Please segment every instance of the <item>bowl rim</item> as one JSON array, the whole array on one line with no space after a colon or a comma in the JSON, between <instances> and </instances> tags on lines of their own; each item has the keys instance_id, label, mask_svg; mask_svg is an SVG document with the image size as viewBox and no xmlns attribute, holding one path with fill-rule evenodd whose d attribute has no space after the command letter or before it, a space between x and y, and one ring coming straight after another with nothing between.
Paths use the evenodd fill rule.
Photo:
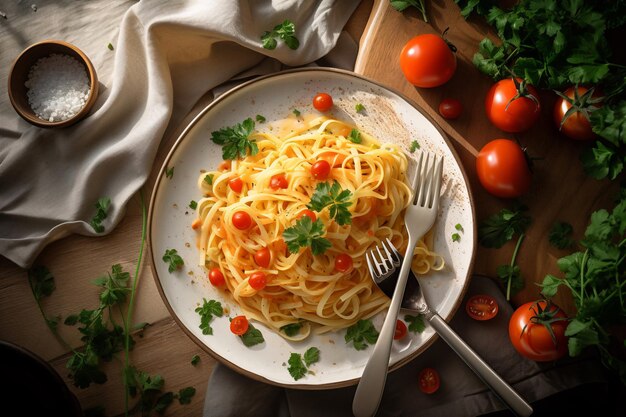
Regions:
<instances>
[{"instance_id":1,"label":"bowl rim","mask_svg":"<svg viewBox=\"0 0 626 417\"><path fill-rule=\"evenodd\" d=\"M10 101L17 114L31 124L40 127L48 128L53 127L66 127L71 125L84 118L94 105L98 95L99 88L97 74L92 62L84 52L76 46L66 41L54 39L46 39L30 45L21 52L14 60L10 68L7 83L7 89ZM73 51L78 55L86 67L90 84L89 94L84 106L73 116L67 119L56 122L50 122L23 111L22 106L18 104L14 96L14 92L12 88L15 68L19 61L29 54L36 48L43 45L57 45Z\"/></svg>"}]
</instances>

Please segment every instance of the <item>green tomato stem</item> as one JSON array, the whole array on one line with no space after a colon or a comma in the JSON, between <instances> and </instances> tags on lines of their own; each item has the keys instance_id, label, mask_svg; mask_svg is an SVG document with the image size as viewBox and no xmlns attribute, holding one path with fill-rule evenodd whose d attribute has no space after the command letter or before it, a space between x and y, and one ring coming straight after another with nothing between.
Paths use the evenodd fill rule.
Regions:
<instances>
[{"instance_id":1,"label":"green tomato stem","mask_svg":"<svg viewBox=\"0 0 626 417\"><path fill-rule=\"evenodd\" d=\"M521 244L525 237L525 233L521 233L519 237L510 262L511 271L513 267L515 264L516 258L520 248ZM506 296L507 301L510 300L510 296L512 281L511 273L510 271L509 274L507 285L507 289Z\"/></svg>"}]
</instances>

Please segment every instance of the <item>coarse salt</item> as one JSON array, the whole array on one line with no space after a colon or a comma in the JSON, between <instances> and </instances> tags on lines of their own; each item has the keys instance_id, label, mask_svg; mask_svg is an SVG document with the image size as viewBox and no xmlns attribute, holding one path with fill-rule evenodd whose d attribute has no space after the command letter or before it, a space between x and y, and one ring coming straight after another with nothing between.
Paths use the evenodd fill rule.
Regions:
<instances>
[{"instance_id":1,"label":"coarse salt","mask_svg":"<svg viewBox=\"0 0 626 417\"><path fill-rule=\"evenodd\" d=\"M89 78L83 65L74 57L61 54L52 54L47 57L41 58L33 65L29 72L28 79L25 84L28 90L27 95L30 107L39 118L52 122L67 120L76 114L84 107L90 92Z\"/></svg>"}]
</instances>

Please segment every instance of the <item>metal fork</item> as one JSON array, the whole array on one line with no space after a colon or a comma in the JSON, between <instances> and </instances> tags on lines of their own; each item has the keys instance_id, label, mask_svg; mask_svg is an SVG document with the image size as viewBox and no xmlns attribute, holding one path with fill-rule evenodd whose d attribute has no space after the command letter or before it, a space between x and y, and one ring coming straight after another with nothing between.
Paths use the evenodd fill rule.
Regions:
<instances>
[{"instance_id":1,"label":"metal fork","mask_svg":"<svg viewBox=\"0 0 626 417\"><path fill-rule=\"evenodd\" d=\"M397 284L394 290L390 306L372 354L367 363L357 388L353 402L353 412L356 417L367 416L373 416L378 408L386 381L389 359L397 318L411 265L412 254L418 241L433 225L437 216L442 172L443 168L443 158L438 158L430 153L422 152L419 157L415 176L412 186L412 200L405 211L404 220L408 235L408 245L401 268Z\"/></svg>"},{"instance_id":2,"label":"metal fork","mask_svg":"<svg viewBox=\"0 0 626 417\"><path fill-rule=\"evenodd\" d=\"M530 416L534 410L512 388L463 341L437 313L429 307L417 279L410 279L402 301L402 307L421 313L439 335L453 350L514 413L520 416ZM386 245L382 243L383 251L378 247L370 252L366 257L371 276L378 287L389 297L393 293L398 277L398 271L397 267L402 261L402 256L388 238Z\"/></svg>"}]
</instances>

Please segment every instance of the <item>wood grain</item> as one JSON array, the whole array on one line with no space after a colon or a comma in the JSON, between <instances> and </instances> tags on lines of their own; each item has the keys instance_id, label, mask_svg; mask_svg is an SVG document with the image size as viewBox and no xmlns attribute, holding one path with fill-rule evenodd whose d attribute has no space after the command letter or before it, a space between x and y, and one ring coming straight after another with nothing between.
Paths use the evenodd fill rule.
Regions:
<instances>
[{"instance_id":1,"label":"wood grain","mask_svg":"<svg viewBox=\"0 0 626 417\"><path fill-rule=\"evenodd\" d=\"M491 196L479 184L475 170L475 157L487 142L497 138L517 139L527 149L530 156L537 159L534 164L534 177L532 190L520 200L528 206L533 222L522 245L517 260L526 283L524 290L513 298L513 303L518 304L538 298L540 289L537 285L549 273L559 275L555 260L567 254L550 246L547 238L551 227L557 221L568 221L574 228L576 238L581 238L588 223L590 213L599 208L610 207L619 187L607 181L596 181L585 176L579 161L579 154L587 144L581 144L560 136L553 125L551 115L555 97L550 91L541 92L542 114L538 124L526 133L514 135L504 133L490 124L484 112L484 98L493 81L473 67L472 60L480 41L486 37L497 39L487 24L479 19L464 20L453 0L427 2L429 23L425 23L414 8L400 14L390 6L388 1L376 0L373 6L374 11L363 34L355 71L373 79L407 96L434 118L451 139L469 179L479 222L512 202ZM447 39L457 47L457 70L452 79L443 86L429 89L415 87L407 82L399 66L399 57L404 44L413 37L425 33L441 33L448 27ZM515 241L498 250L479 248L473 272L494 277L498 265L510 263ZM438 104L445 97L454 97L462 102L465 110L459 119L450 122L438 114ZM554 301L570 313L575 312L572 300L567 292L560 291Z\"/></svg>"}]
</instances>

